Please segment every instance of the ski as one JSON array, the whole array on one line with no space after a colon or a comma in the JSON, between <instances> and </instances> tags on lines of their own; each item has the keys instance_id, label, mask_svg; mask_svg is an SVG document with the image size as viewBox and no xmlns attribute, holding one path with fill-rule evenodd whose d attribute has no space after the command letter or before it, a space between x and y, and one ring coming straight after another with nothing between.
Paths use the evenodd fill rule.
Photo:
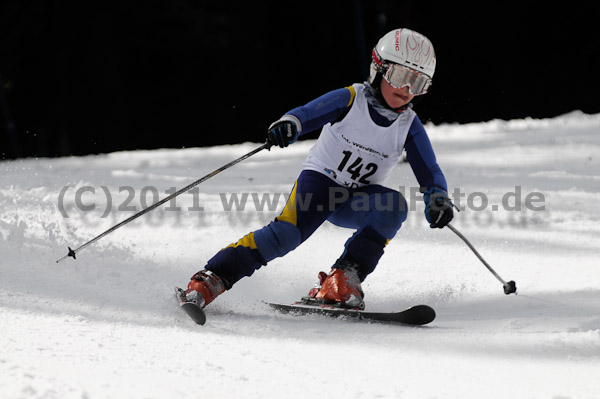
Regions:
<instances>
[{"instance_id":1,"label":"ski","mask_svg":"<svg viewBox=\"0 0 600 399\"><path fill-rule=\"evenodd\" d=\"M201 306L200 306L193 301L187 298L184 290L178 287L175 287L175 294L179 304L180 308L184 310L187 315L196 323L200 325L204 325L206 321L206 315Z\"/></svg>"},{"instance_id":2,"label":"ski","mask_svg":"<svg viewBox=\"0 0 600 399\"><path fill-rule=\"evenodd\" d=\"M307 298L303 298L302 300L291 304L285 304L266 302L269 306L283 313L297 314L301 315L306 314L317 314L332 317L349 317L357 320L390 323L398 323L408 325L418 326L427 324L433 321L436 316L434 309L426 305L417 305L398 312L374 312L362 310L355 308L347 308L336 305L321 303L313 299ZM194 301L187 298L184 290L175 286L175 294L181 309L197 324L204 325L206 321L206 315L202 308Z\"/></svg>"},{"instance_id":3,"label":"ski","mask_svg":"<svg viewBox=\"0 0 600 399\"><path fill-rule=\"evenodd\" d=\"M435 310L429 306L425 305L417 305L398 312L374 312L362 310L355 308L346 308L334 305L324 304L308 298L303 298L303 300L288 305L277 303L265 302L271 307L283 313L303 315L308 314L317 314L332 317L347 317L365 321L381 322L388 323L399 323L407 325L419 326L427 324L433 321L436 317Z\"/></svg>"}]
</instances>

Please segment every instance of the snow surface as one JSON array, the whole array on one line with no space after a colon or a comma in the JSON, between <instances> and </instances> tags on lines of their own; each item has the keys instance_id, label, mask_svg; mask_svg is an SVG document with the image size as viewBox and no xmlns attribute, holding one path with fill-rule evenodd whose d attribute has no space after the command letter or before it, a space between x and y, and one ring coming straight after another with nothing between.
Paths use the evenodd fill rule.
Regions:
<instances>
[{"instance_id":1,"label":"snow surface","mask_svg":"<svg viewBox=\"0 0 600 399\"><path fill-rule=\"evenodd\" d=\"M387 248L378 268L363 285L369 310L394 311L420 302L434 306L439 317L429 326L418 328L276 314L262 300L291 302L309 291L319 271L329 269L351 232L326 223L306 244L242 281L208 307L208 323L202 327L196 326L176 307L172 287L184 285L214 252L267 223L278 214L312 142L302 141L284 150L264 151L198 186L197 192L182 194L167 212L165 206L114 232L81 252L76 259L56 263L68 246L77 247L133 213L127 206L140 210L140 197L148 204L171 188L182 187L259 146L253 143L213 148L124 152L94 156L0 162L0 398L310 398L600 398L600 212L600 116L577 112L546 120L529 119L461 125L426 126L450 185L461 189L463 207L471 195L471 208L480 206L484 195L489 207L480 211L464 209L453 222L503 278L517 281L519 295L504 296L501 285L450 229L430 230L423 219L421 201L416 201L405 225ZM400 163L389 182L396 187L413 187L417 185L408 164ZM249 199L244 210L224 210L232 198L241 198L245 192ZM525 208L526 196L533 193L544 211ZM501 207L503 196L520 190L521 199L508 195L507 206L521 206L521 212ZM261 212L251 199L274 201Z\"/></svg>"}]
</instances>

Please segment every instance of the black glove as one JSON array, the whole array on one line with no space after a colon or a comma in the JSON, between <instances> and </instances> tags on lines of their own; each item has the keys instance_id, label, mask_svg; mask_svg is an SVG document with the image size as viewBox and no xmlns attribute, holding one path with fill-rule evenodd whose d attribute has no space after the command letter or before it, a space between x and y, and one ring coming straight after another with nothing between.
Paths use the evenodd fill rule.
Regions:
<instances>
[{"instance_id":1,"label":"black glove","mask_svg":"<svg viewBox=\"0 0 600 399\"><path fill-rule=\"evenodd\" d=\"M430 223L430 228L442 228L448 224L453 218L453 205L446 192L440 189L435 188L431 188L424 193L424 199L426 204L425 213L427 221Z\"/></svg>"},{"instance_id":2,"label":"black glove","mask_svg":"<svg viewBox=\"0 0 600 399\"><path fill-rule=\"evenodd\" d=\"M296 125L293 121L287 120L279 120L271 125L268 130L267 137L267 142L271 145L276 145L282 148L286 147L290 144L294 143L297 139L299 134L298 129Z\"/></svg>"}]
</instances>

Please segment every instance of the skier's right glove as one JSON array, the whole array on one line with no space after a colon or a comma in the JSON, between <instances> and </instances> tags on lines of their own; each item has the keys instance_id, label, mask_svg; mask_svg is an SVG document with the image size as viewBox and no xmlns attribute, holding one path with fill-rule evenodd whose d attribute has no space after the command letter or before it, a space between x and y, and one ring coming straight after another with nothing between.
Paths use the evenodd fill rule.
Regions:
<instances>
[{"instance_id":1,"label":"skier's right glove","mask_svg":"<svg viewBox=\"0 0 600 399\"><path fill-rule=\"evenodd\" d=\"M437 188L429 188L424 194L424 199L426 204L425 213L427 221L430 223L430 228L442 228L448 224L453 218L453 204L445 191Z\"/></svg>"},{"instance_id":2,"label":"skier's right glove","mask_svg":"<svg viewBox=\"0 0 600 399\"><path fill-rule=\"evenodd\" d=\"M267 142L271 145L276 145L282 148L286 147L290 144L294 143L297 139L299 135L298 127L294 121L286 119L280 119L272 124L269 128L267 134Z\"/></svg>"}]
</instances>

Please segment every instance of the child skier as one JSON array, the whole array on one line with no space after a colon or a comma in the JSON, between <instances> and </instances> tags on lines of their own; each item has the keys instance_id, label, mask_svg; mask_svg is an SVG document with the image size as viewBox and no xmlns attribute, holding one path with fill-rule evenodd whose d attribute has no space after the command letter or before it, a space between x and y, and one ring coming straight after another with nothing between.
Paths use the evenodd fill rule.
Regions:
<instances>
[{"instance_id":1,"label":"child skier","mask_svg":"<svg viewBox=\"0 0 600 399\"><path fill-rule=\"evenodd\" d=\"M375 268L387 245L407 218L407 204L401 193L383 185L404 149L409 163L424 193L426 217L432 228L443 228L454 216L445 178L436 161L435 155L423 125L412 109L411 99L428 91L435 70L436 60L432 43L424 36L408 29L396 29L382 37L373 50L368 82L335 90L288 112L270 126L267 133L267 143L284 148L295 142L300 135L322 128L321 134L305 160L287 203L281 214L270 224L249 234L220 251L208 261L204 269L193 276L187 287L186 298L204 307L242 278L249 276L273 259L283 256L304 242L325 221L356 230L346 243L342 254L332 267L330 274L319 273L320 284L309 292L310 297L325 303L336 303L344 307L364 309L364 295L360 284Z\"/></svg>"}]
</instances>

